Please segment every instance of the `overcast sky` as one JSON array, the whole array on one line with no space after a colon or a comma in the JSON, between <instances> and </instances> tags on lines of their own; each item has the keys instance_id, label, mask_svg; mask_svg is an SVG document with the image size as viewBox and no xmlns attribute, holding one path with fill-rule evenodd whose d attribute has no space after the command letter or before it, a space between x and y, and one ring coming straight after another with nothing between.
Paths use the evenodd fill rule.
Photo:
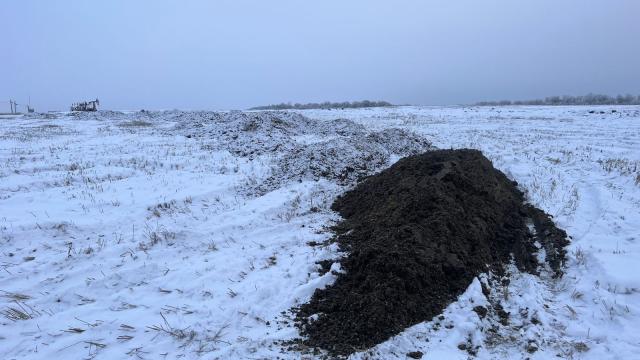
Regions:
<instances>
[{"instance_id":1,"label":"overcast sky","mask_svg":"<svg viewBox=\"0 0 640 360\"><path fill-rule=\"evenodd\" d=\"M0 101L11 98L24 103L29 95L37 110L66 110L73 101L99 97L105 109L237 109L269 103L362 100L385 100L400 104L457 104L486 100L538 98L550 95L598 93L612 94L625 93L640 94L640 0L565 1L483 1L321 0L316 1L242 0L218 1L201 0L147 1L116 0L104 1L60 1L0 0ZM0 102L0 113L8 110L8 104Z\"/></svg>"}]
</instances>

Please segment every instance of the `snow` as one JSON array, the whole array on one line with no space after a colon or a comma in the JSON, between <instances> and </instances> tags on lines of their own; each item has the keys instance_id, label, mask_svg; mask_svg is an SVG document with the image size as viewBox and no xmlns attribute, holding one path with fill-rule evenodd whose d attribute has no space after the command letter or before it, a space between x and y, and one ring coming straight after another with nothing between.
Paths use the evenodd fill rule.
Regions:
<instances>
[{"instance_id":1,"label":"snow","mask_svg":"<svg viewBox=\"0 0 640 360\"><path fill-rule=\"evenodd\" d=\"M331 271L321 276L315 262L342 256L334 246L309 246L308 242L321 242L332 236L327 228L339 218L329 208L331 201L359 178L384 168L399 158L431 147L420 135L439 148L475 148L483 151L499 169L518 182L532 203L550 213L572 238L566 272L558 281L544 271L540 278L511 269L511 282L485 298L479 277L438 319L416 325L372 349L352 355L352 359L405 359L408 352L421 350L427 358L468 358L468 348L477 349L476 358L635 358L640 350L640 227L640 106L546 107L514 107L407 107L279 112L109 112L26 116L2 121L0 139L0 356L7 359L20 358L207 358L296 359L302 357L280 343L298 336L286 310L309 299L315 289L330 284L335 278ZM498 302L510 313L508 326L499 325L495 313L481 319L472 308Z\"/></svg>"}]
</instances>

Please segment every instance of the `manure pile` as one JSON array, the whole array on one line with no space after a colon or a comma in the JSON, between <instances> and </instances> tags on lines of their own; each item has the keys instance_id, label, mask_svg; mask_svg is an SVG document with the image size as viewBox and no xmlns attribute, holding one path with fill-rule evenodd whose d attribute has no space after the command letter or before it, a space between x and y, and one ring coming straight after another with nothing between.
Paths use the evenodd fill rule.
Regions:
<instances>
[{"instance_id":1,"label":"manure pile","mask_svg":"<svg viewBox=\"0 0 640 360\"><path fill-rule=\"evenodd\" d=\"M344 273L338 275L336 282L325 289L317 289L310 302L297 309L297 324L305 338L305 345L324 349L335 355L343 355L373 346L417 323L430 320L464 292L475 276L491 270L498 273L513 259L520 270L536 274L538 268L536 240L545 250L547 263L556 276L560 276L565 256L566 233L556 227L547 214L524 202L523 193L478 150L459 150L439 150L404 158L380 173L370 177L336 200L332 206L344 219L335 229L335 240L348 256L340 260ZM529 230L530 224L536 229L533 233Z\"/></svg>"}]
</instances>

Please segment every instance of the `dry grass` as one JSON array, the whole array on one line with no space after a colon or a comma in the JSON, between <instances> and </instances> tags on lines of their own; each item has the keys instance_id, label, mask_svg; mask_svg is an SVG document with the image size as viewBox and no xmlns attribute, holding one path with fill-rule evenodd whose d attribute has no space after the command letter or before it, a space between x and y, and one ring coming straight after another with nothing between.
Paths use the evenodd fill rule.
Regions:
<instances>
[{"instance_id":1,"label":"dry grass","mask_svg":"<svg viewBox=\"0 0 640 360\"><path fill-rule=\"evenodd\" d=\"M32 319L32 316L30 315L26 312L20 309L13 307L8 307L4 310L0 311L0 314L11 321L26 320Z\"/></svg>"},{"instance_id":2,"label":"dry grass","mask_svg":"<svg viewBox=\"0 0 640 360\"><path fill-rule=\"evenodd\" d=\"M160 314L163 320L163 324L149 326L148 329L162 333L168 334L178 340L185 340L189 342L193 341L196 337L197 333L192 330L188 330L188 328L180 329L175 328L171 326L165 316L161 312Z\"/></svg>"},{"instance_id":3,"label":"dry grass","mask_svg":"<svg viewBox=\"0 0 640 360\"><path fill-rule=\"evenodd\" d=\"M118 126L127 128L136 127L147 127L152 126L152 123L142 120L133 120L131 121L126 121L119 124L118 125Z\"/></svg>"}]
</instances>

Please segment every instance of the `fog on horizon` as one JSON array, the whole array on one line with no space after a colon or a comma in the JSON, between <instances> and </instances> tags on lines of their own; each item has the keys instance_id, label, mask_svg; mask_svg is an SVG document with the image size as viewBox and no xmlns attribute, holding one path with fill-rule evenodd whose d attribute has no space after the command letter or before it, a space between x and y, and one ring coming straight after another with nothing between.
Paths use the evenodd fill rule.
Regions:
<instances>
[{"instance_id":1,"label":"fog on horizon","mask_svg":"<svg viewBox=\"0 0 640 360\"><path fill-rule=\"evenodd\" d=\"M5 1L0 4L0 30L4 41L0 65L0 112L10 110L5 100L30 101L37 111L66 110L72 102L99 97L105 109L237 109L282 102L382 100L397 104L457 104L488 100L539 98L552 95L579 95L590 93L640 95L640 2L632 0L585 1L371 1L195 1L41 1Z\"/></svg>"}]
</instances>

